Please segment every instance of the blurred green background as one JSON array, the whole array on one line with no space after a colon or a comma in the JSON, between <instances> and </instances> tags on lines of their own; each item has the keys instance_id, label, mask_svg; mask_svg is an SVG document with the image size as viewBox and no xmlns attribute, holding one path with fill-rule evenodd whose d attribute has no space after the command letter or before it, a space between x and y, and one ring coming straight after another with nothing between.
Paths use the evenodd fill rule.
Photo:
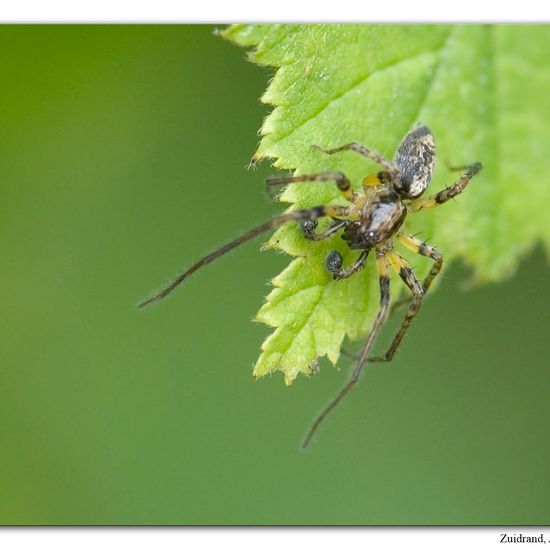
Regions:
<instances>
[{"instance_id":1,"label":"blurred green background","mask_svg":"<svg viewBox=\"0 0 550 550\"><path fill-rule=\"evenodd\" d=\"M337 370L322 361L320 374L286 389L279 375L254 382L250 372L268 328L251 321L268 290L267 283L289 260L283 256L259 250L260 239L229 255L188 281L171 299L148 310L138 311L134 305L202 254L282 209L266 200L263 183L270 166L245 170L258 142L257 131L268 109L257 101L272 73L244 61L245 52L213 35L211 26L4 26L0 28L2 86L0 90L0 245L2 272L0 291L0 524L517 524L550 522L550 472L548 335L550 292L548 264L540 249L527 258L513 280L464 292L467 270L453 265L413 325L397 359L391 365L369 368L359 386L323 427L307 453L297 448L313 416L343 383L349 363Z\"/></svg>"}]
</instances>

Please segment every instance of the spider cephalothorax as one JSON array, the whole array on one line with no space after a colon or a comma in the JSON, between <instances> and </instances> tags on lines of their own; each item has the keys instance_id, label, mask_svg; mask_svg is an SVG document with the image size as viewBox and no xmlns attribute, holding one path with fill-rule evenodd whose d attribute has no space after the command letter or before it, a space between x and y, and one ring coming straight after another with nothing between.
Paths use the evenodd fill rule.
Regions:
<instances>
[{"instance_id":1,"label":"spider cephalothorax","mask_svg":"<svg viewBox=\"0 0 550 550\"><path fill-rule=\"evenodd\" d=\"M199 260L164 290L141 303L140 307L163 298L191 274L230 250L269 229L273 229L293 220L298 223L305 238L314 241L327 239L339 232L350 248L360 250L359 256L348 266L343 266L343 256L337 251L330 252L325 261L325 266L335 279L347 278L363 268L371 251L375 253L380 286L380 308L348 382L315 420L303 443L305 447L320 424L356 383L366 362L382 362L391 360L420 306L424 295L442 266L442 255L435 247L401 231L406 216L444 203L461 193L474 175L480 171L481 163L475 163L466 167L461 177L451 186L427 198L421 198L432 177L435 161L435 144L432 133L426 125L417 124L404 137L392 161L355 142L329 149L313 146L328 155L343 151L354 151L382 166L382 171L364 178L361 192L354 191L347 177L342 172L323 172L292 177L272 178L267 181L268 187L305 182L319 182L334 181L348 205L327 204L288 212L263 223ZM389 313L390 295L389 267L395 271L411 292L408 309L399 329L386 353L380 357L370 357L374 341ZM418 281L407 263L394 248L394 242L434 261L429 273L422 281ZM333 222L325 231L317 232L317 218L331 217Z\"/></svg>"},{"instance_id":2,"label":"spider cephalothorax","mask_svg":"<svg viewBox=\"0 0 550 550\"><path fill-rule=\"evenodd\" d=\"M371 248L383 242L396 233L403 223L407 212L401 198L393 189L382 187L371 192L361 209L359 221L350 223L345 228L343 238L352 249Z\"/></svg>"}]
</instances>

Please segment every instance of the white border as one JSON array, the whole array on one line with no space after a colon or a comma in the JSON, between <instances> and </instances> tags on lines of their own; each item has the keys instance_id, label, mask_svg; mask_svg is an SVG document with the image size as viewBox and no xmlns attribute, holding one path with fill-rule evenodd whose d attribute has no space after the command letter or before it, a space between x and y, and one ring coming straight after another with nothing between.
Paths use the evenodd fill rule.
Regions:
<instances>
[{"instance_id":1,"label":"white border","mask_svg":"<svg viewBox=\"0 0 550 550\"><path fill-rule=\"evenodd\" d=\"M180 550L186 548L214 548L222 550L259 550L270 550L315 548L316 550L342 548L349 550L384 549L389 548L412 549L418 547L428 550L434 549L461 550L466 547L489 549L503 547L500 541L502 534L532 536L543 534L544 540L549 541L550 533L548 528L497 527L463 528L451 527L419 528L358 527L354 528L133 528L72 528L0 529L0 542L3 549L36 548L43 550L86 550L132 548L132 550L149 549L161 546L162 550ZM531 543L522 543L532 547L541 547Z\"/></svg>"},{"instance_id":2,"label":"white border","mask_svg":"<svg viewBox=\"0 0 550 550\"><path fill-rule=\"evenodd\" d=\"M142 0L101 0L89 1L61 0L20 0L16 2L3 2L0 8L0 22L15 23L25 22L100 23L213 23L218 24L238 22L454 22L550 22L550 3L539 0L523 0L519 2L498 2L486 0L462 0L458 2L436 2L432 0L398 1L354 0L328 0L321 2L286 0L265 1L259 0L158 0L146 2Z\"/></svg>"}]
</instances>

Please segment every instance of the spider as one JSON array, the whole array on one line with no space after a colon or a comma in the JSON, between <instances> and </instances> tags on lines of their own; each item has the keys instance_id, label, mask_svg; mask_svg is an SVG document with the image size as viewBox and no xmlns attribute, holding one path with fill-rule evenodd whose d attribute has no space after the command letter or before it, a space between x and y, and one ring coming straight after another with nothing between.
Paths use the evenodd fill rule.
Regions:
<instances>
[{"instance_id":1,"label":"spider","mask_svg":"<svg viewBox=\"0 0 550 550\"><path fill-rule=\"evenodd\" d=\"M329 149L314 145L313 147L329 155L344 151L353 151L377 163L383 170L366 176L362 182L362 192L355 191L347 177L342 172L324 172L288 177L269 178L266 183L268 188L302 182L335 182L347 205L327 204L291 211L275 217L255 227L202 258L181 274L166 288L137 306L142 307L165 297L194 272L238 246L262 233L291 221L297 221L305 238L314 241L326 240L339 232L350 248L361 251L356 260L348 266L343 266L343 256L337 251L330 252L325 261L326 268L334 279L344 279L352 276L363 268L371 251L375 254L380 290L380 305L371 329L356 360L356 364L348 381L315 419L302 443L302 448L307 447L320 424L342 400L357 382L367 362L386 362L391 361L420 306L423 298L442 266L443 255L434 247L401 230L407 215L438 206L459 195L483 166L478 162L463 167L463 173L453 185L427 198L421 198L431 180L435 162L435 144L432 132L426 125L418 123L405 135L392 161L356 142ZM374 342L390 311L390 281L388 268L393 269L412 293L410 298L395 303L394 307L405 304L410 304L402 323L385 354L379 357L370 357ZM432 268L422 281L418 280L407 263L394 248L395 243L432 260ZM332 222L325 231L317 232L317 220L323 217L332 217Z\"/></svg>"}]
</instances>

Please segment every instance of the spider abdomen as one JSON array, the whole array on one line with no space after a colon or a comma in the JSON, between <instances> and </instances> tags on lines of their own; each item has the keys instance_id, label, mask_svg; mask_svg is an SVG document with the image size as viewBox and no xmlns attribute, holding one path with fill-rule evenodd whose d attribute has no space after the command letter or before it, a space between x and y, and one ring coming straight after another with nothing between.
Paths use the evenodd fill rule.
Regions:
<instances>
[{"instance_id":1,"label":"spider abdomen","mask_svg":"<svg viewBox=\"0 0 550 550\"><path fill-rule=\"evenodd\" d=\"M392 187L404 198L416 198L421 196L429 184L432 177L435 161L435 144L433 136L429 128L425 125L419 124L412 129L404 138L399 147L395 155L394 160L395 165L399 172L392 183Z\"/></svg>"}]
</instances>

